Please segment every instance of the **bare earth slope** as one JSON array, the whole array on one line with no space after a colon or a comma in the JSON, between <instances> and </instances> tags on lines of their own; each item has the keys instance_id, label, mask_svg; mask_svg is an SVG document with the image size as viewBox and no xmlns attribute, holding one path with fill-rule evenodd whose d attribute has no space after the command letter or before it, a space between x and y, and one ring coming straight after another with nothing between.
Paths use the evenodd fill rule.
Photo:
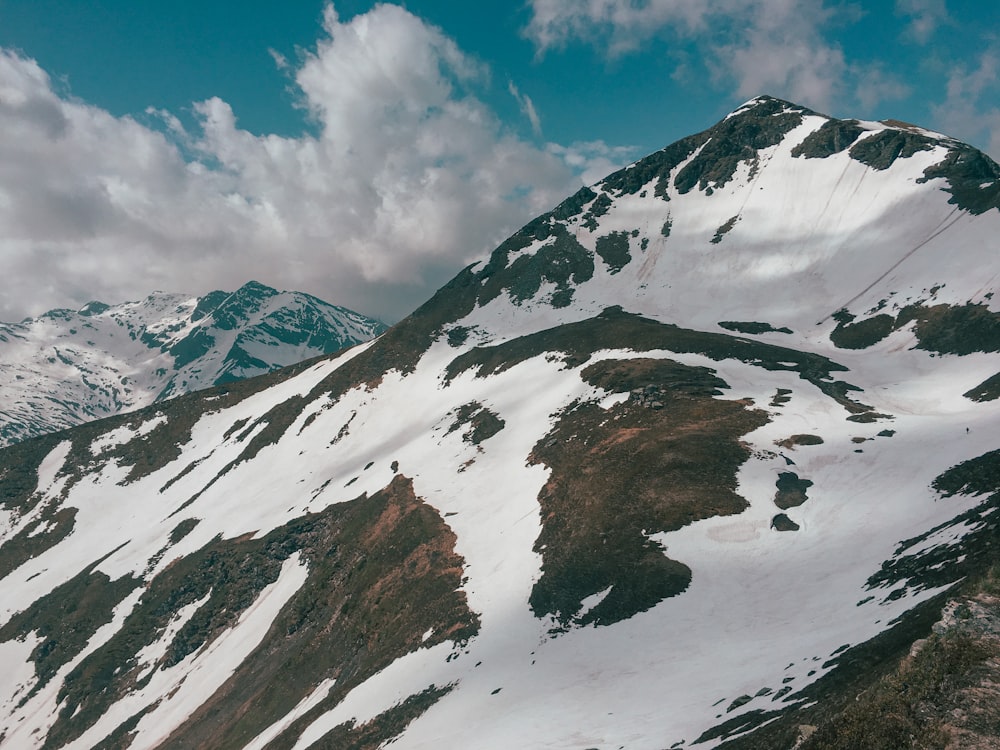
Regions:
<instances>
[{"instance_id":1,"label":"bare earth slope","mask_svg":"<svg viewBox=\"0 0 1000 750\"><path fill-rule=\"evenodd\" d=\"M0 454L0 745L16 748L377 748L423 749L793 747L804 725L835 733L826 723L927 634L958 583L979 578L996 561L1000 470L1000 321L997 310L1000 167L968 146L915 127L832 119L762 96L703 133L687 138L576 194L505 241L487 262L466 268L419 310L376 340L335 356L12 446Z\"/></svg>"}]
</instances>

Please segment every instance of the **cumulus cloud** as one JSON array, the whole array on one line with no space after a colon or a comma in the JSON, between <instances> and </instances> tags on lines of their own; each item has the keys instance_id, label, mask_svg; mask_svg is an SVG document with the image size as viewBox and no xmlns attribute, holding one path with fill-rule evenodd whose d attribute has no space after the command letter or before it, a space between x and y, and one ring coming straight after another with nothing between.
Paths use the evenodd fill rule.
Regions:
<instances>
[{"instance_id":1,"label":"cumulus cloud","mask_svg":"<svg viewBox=\"0 0 1000 750\"><path fill-rule=\"evenodd\" d=\"M55 306L76 306L96 297L115 303L157 289L198 292L233 287L252 277L288 289L300 289L391 321L409 312L460 267L486 252L525 221L552 206L615 159L595 148L553 148L532 144L509 132L475 93L489 83L489 71L436 28L394 5L378 5L366 14L343 21L330 5L324 14L322 38L293 71L303 106L315 121L314 133L295 138L249 134L226 102L216 97L194 105L198 126L188 131L172 113L150 110L145 124L57 94L48 75L32 60L0 49L0 252L6 282L0 292L0 319L11 320ZM518 97L532 113L528 97Z\"/></svg>"}]
</instances>

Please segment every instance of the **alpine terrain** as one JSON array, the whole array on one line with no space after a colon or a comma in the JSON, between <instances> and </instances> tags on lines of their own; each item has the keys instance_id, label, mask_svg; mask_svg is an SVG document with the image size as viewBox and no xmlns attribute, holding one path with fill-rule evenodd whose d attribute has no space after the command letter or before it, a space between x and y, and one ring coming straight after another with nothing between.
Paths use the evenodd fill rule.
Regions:
<instances>
[{"instance_id":1,"label":"alpine terrain","mask_svg":"<svg viewBox=\"0 0 1000 750\"><path fill-rule=\"evenodd\" d=\"M774 98L760 96L717 123L585 188L508 238L486 261L467 267L416 312L375 340L342 353L16 444L0 452L0 746L14 748L376 748L392 741L394 750L546 748L656 750L671 748L997 747L1000 652L998 509L1000 498L1000 276L1000 166L966 144L906 123L836 120ZM181 334L154 328L157 351Z\"/></svg>"},{"instance_id":2,"label":"alpine terrain","mask_svg":"<svg viewBox=\"0 0 1000 750\"><path fill-rule=\"evenodd\" d=\"M369 340L386 329L381 323L301 292L279 292L258 282L249 282L235 292L216 291L201 297L156 292L143 300L113 306L93 301L77 311L58 309L16 324L0 324L0 446L120 412L138 408L169 397L257 375Z\"/></svg>"}]
</instances>

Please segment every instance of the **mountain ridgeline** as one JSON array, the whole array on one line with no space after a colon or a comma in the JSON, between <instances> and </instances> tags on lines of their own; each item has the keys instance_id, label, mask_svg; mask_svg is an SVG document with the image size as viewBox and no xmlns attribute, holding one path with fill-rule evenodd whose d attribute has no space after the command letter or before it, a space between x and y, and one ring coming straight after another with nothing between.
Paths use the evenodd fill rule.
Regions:
<instances>
[{"instance_id":1,"label":"mountain ridgeline","mask_svg":"<svg viewBox=\"0 0 1000 750\"><path fill-rule=\"evenodd\" d=\"M509 237L485 261L465 268L417 311L370 343L248 380L232 381L0 451L0 746L22 748L406 748L804 748L982 747L997 740L995 686L1000 680L1000 514L1000 314L996 310L1000 168L982 153L945 136L905 123L837 120L771 97L758 97L702 133L683 139L579 192ZM136 334L180 361L201 348L163 325Z\"/></svg>"},{"instance_id":2,"label":"mountain ridgeline","mask_svg":"<svg viewBox=\"0 0 1000 750\"><path fill-rule=\"evenodd\" d=\"M5 396L0 412L0 446L200 389L259 375L316 356L329 354L368 340L385 330L384 324L302 293L277 291L257 282L249 282L235 292L214 291L200 298L157 292L142 300L113 306L93 301L77 311L58 309L17 324L0 324L0 378Z\"/></svg>"}]
</instances>

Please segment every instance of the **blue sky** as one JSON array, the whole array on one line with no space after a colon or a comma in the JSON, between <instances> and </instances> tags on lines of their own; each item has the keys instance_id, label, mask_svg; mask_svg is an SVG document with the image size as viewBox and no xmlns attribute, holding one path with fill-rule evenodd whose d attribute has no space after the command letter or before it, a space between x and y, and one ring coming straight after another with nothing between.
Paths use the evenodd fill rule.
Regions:
<instances>
[{"instance_id":1,"label":"blue sky","mask_svg":"<svg viewBox=\"0 0 1000 750\"><path fill-rule=\"evenodd\" d=\"M1000 157L1000 6L966 0L886 0L868 3L815 0L538 0L470 3L426 0L380 5L359 0L279 2L0 0L0 253L9 283L0 292L0 319L11 320L56 306L76 307L93 298L114 302L141 297L154 289L197 292L235 287L252 277L278 287L301 289L392 322L411 310L457 270L579 185L710 124L757 93L770 93L836 116L903 119L946 132Z\"/></svg>"}]
</instances>

